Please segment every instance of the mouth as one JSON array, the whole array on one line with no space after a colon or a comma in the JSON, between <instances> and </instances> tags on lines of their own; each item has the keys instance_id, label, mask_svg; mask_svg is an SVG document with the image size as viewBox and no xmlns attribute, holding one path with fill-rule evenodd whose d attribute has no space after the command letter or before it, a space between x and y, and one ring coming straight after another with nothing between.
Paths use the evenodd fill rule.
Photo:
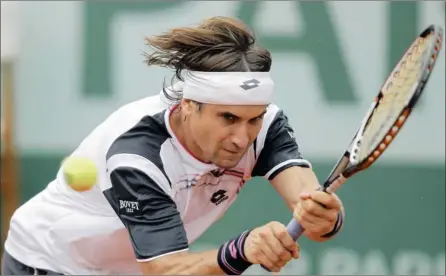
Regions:
<instances>
[{"instance_id":1,"label":"mouth","mask_svg":"<svg viewBox=\"0 0 446 276\"><path fill-rule=\"evenodd\" d=\"M237 155L241 152L239 151L233 151L225 149L224 150L232 155Z\"/></svg>"}]
</instances>

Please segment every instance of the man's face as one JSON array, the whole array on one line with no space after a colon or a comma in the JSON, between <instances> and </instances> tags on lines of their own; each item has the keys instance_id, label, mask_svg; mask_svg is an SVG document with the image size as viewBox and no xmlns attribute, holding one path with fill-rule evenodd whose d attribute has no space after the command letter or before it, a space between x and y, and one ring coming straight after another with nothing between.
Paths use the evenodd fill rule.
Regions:
<instances>
[{"instance_id":1,"label":"man's face","mask_svg":"<svg viewBox=\"0 0 446 276\"><path fill-rule=\"evenodd\" d=\"M213 163L222 168L232 168L236 166L257 136L261 128L264 115L266 111L266 105L242 105L238 106L230 105L225 105L203 104L198 108L197 104L189 101L183 101L182 107L186 112L189 130L191 137L202 153L200 157Z\"/></svg>"}]
</instances>

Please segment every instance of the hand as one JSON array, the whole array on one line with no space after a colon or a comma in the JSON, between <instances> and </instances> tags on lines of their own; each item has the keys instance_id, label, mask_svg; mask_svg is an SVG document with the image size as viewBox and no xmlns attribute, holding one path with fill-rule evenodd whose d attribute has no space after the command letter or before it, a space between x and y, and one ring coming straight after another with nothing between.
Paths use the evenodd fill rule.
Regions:
<instances>
[{"instance_id":1,"label":"hand","mask_svg":"<svg viewBox=\"0 0 446 276\"><path fill-rule=\"evenodd\" d=\"M280 272L281 268L285 266L292 258L296 259L299 258L299 246L292 238L287 231L285 226L278 222L271 222L263 226L253 229L249 234L245 242L244 251L246 257L248 261L254 264L260 264L267 268L272 272Z\"/></svg>"},{"instance_id":2,"label":"hand","mask_svg":"<svg viewBox=\"0 0 446 276\"><path fill-rule=\"evenodd\" d=\"M342 204L339 198L334 193L330 194L322 191L315 191L313 192L305 192L300 195L300 199L294 211L294 217L301 225L305 230L306 236L320 237L332 231L335 225Z\"/></svg>"}]
</instances>

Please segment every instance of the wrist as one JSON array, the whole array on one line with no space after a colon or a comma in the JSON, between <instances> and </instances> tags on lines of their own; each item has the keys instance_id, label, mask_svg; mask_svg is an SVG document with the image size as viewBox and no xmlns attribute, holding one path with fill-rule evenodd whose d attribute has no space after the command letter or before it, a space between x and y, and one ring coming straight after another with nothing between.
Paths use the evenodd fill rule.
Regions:
<instances>
[{"instance_id":1,"label":"wrist","mask_svg":"<svg viewBox=\"0 0 446 276\"><path fill-rule=\"evenodd\" d=\"M220 267L226 274L231 275L239 275L241 274L252 265L247 259L244 252L244 245L247 238L251 230L247 230L235 238L223 244L219 249L217 257L217 260Z\"/></svg>"},{"instance_id":2,"label":"wrist","mask_svg":"<svg viewBox=\"0 0 446 276\"><path fill-rule=\"evenodd\" d=\"M341 229L343 224L344 218L344 216L342 210L340 210L338 214L338 215L337 219L333 228L330 232L325 234L320 237L324 238L330 238L336 235Z\"/></svg>"}]
</instances>

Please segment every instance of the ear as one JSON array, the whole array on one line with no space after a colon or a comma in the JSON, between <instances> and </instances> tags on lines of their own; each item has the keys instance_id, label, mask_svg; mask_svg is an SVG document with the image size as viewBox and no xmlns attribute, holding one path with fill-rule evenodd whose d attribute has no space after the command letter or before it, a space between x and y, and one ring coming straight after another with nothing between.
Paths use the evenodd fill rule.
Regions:
<instances>
[{"instance_id":1,"label":"ear","mask_svg":"<svg viewBox=\"0 0 446 276\"><path fill-rule=\"evenodd\" d=\"M181 108L183 114L187 116L191 115L196 107L195 108L195 104L192 100L188 99L182 99L180 104Z\"/></svg>"}]
</instances>

